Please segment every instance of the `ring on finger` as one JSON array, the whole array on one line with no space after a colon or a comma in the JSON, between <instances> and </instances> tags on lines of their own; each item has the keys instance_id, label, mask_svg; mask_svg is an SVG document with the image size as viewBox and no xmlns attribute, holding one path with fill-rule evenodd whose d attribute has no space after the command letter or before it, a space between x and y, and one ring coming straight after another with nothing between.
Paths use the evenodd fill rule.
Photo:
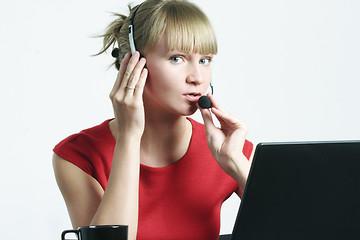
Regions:
<instances>
[{"instance_id":1,"label":"ring on finger","mask_svg":"<svg viewBox=\"0 0 360 240\"><path fill-rule=\"evenodd\" d=\"M136 88L128 85L125 87L130 90L134 90Z\"/></svg>"}]
</instances>

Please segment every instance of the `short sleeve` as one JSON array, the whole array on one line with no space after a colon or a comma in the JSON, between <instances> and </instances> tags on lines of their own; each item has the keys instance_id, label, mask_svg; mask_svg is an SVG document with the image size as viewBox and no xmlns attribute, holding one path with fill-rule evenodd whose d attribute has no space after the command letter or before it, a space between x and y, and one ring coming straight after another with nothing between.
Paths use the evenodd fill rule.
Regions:
<instances>
[{"instance_id":1,"label":"short sleeve","mask_svg":"<svg viewBox=\"0 0 360 240\"><path fill-rule=\"evenodd\" d=\"M85 172L94 177L94 171L89 155L91 155L91 147L89 143L79 134L73 134L63 140L55 146L53 150L57 155L70 162L77 166Z\"/></svg>"},{"instance_id":2,"label":"short sleeve","mask_svg":"<svg viewBox=\"0 0 360 240\"><path fill-rule=\"evenodd\" d=\"M243 149L243 153L246 157L249 161L253 150L253 146L252 142L251 142L247 140L245 140L245 143Z\"/></svg>"}]
</instances>

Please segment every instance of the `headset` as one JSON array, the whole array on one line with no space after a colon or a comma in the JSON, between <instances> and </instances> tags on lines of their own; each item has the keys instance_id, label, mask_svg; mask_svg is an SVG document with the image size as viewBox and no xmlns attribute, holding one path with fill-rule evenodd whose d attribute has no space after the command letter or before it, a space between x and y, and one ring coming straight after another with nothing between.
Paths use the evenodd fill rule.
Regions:
<instances>
[{"instance_id":1,"label":"headset","mask_svg":"<svg viewBox=\"0 0 360 240\"><path fill-rule=\"evenodd\" d=\"M129 41L131 53L134 54L136 50L134 38L134 29L133 22L135 15L137 11L141 5L140 3L134 10L130 17L129 24L129 28L128 26L129 32Z\"/></svg>"},{"instance_id":2,"label":"headset","mask_svg":"<svg viewBox=\"0 0 360 240\"><path fill-rule=\"evenodd\" d=\"M133 22L137 11L142 4L138 4L140 5L136 6L133 12L130 17L129 22L129 28L128 26L129 34L129 42L130 46L131 54L134 54L136 50L136 48L134 38L134 27ZM208 96L201 96L198 101L199 106L202 108L211 108L212 106L212 104ZM211 93L213 96L213 87L211 83L210 82ZM145 67L146 69L146 66Z\"/></svg>"}]
</instances>

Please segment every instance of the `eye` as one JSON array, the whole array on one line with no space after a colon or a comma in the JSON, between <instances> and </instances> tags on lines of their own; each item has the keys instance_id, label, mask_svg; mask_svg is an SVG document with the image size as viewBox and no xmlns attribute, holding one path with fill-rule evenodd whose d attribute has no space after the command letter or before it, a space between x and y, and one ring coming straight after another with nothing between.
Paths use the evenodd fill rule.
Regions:
<instances>
[{"instance_id":1,"label":"eye","mask_svg":"<svg viewBox=\"0 0 360 240\"><path fill-rule=\"evenodd\" d=\"M205 65L209 65L211 63L212 59L213 58L208 57L206 58L204 58L199 61L200 64Z\"/></svg>"},{"instance_id":2,"label":"eye","mask_svg":"<svg viewBox=\"0 0 360 240\"><path fill-rule=\"evenodd\" d=\"M172 56L168 59L173 63L179 63L185 60L183 58L182 56L175 55L177 56Z\"/></svg>"}]
</instances>

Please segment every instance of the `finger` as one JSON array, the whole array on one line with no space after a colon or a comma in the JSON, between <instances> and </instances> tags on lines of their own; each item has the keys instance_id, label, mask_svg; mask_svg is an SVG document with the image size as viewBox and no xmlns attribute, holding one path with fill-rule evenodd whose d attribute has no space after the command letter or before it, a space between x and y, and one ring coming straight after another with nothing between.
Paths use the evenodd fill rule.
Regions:
<instances>
[{"instance_id":1,"label":"finger","mask_svg":"<svg viewBox=\"0 0 360 240\"><path fill-rule=\"evenodd\" d=\"M221 106L219 102L216 100L214 96L209 93L206 95L209 97L212 104L212 108L215 108L220 110L221 111L228 113L225 109L225 108Z\"/></svg>"},{"instance_id":2,"label":"finger","mask_svg":"<svg viewBox=\"0 0 360 240\"><path fill-rule=\"evenodd\" d=\"M119 74L121 76L123 76L124 75L128 64L131 57L131 53L129 52L130 53L126 53L126 54L122 60L120 65Z\"/></svg>"},{"instance_id":3,"label":"finger","mask_svg":"<svg viewBox=\"0 0 360 240\"><path fill-rule=\"evenodd\" d=\"M142 89L137 89L139 87L137 86L141 75L143 71L141 70L143 70L146 63L146 62L145 58L141 58L133 70L125 90L125 98L129 98L134 96L135 94L135 92L142 91ZM141 88L141 84L140 87Z\"/></svg>"},{"instance_id":4,"label":"finger","mask_svg":"<svg viewBox=\"0 0 360 240\"><path fill-rule=\"evenodd\" d=\"M216 117L219 121L220 123L224 123L225 124L232 129L239 128L247 129L247 125L243 122L242 122L232 115L226 112L221 111L215 108L211 110L212 112Z\"/></svg>"},{"instance_id":5,"label":"finger","mask_svg":"<svg viewBox=\"0 0 360 240\"><path fill-rule=\"evenodd\" d=\"M219 121L228 122L228 123L231 122L235 121L235 118L230 114L226 112L221 110L214 107L214 108L211 109L211 111L216 117Z\"/></svg>"},{"instance_id":6,"label":"finger","mask_svg":"<svg viewBox=\"0 0 360 240\"><path fill-rule=\"evenodd\" d=\"M237 134L236 135L241 139L239 143L244 144L248 131L248 125L240 121L236 118L230 114L226 113L214 108L213 110L212 108L212 112L219 121L222 129L225 133L230 134L234 133L236 130Z\"/></svg>"},{"instance_id":7,"label":"finger","mask_svg":"<svg viewBox=\"0 0 360 240\"><path fill-rule=\"evenodd\" d=\"M208 136L212 131L216 129L216 127L213 121L211 113L209 109L205 109L199 108L202 117L204 122L206 134Z\"/></svg>"},{"instance_id":8,"label":"finger","mask_svg":"<svg viewBox=\"0 0 360 240\"><path fill-rule=\"evenodd\" d=\"M216 112L217 114L215 115L223 128L224 124L225 125L224 119L223 118L221 113L228 114L226 115L231 116L225 109L225 108L221 106L219 102L216 100L214 96L209 93L206 95L210 98L211 104L212 102L211 112L215 114Z\"/></svg>"},{"instance_id":9,"label":"finger","mask_svg":"<svg viewBox=\"0 0 360 240\"><path fill-rule=\"evenodd\" d=\"M127 53L124 57L120 65L120 67L119 71L117 75L117 78L115 82L111 92L114 93L119 89L121 82L123 78L124 72L125 74L126 67L130 58L130 53Z\"/></svg>"},{"instance_id":10,"label":"finger","mask_svg":"<svg viewBox=\"0 0 360 240\"><path fill-rule=\"evenodd\" d=\"M126 65L126 69L123 75L123 80L122 80L119 88L121 89L125 89L128 84L129 80L131 77L133 70L137 64L139 60L140 54L137 50L131 57L129 60L128 64Z\"/></svg>"},{"instance_id":11,"label":"finger","mask_svg":"<svg viewBox=\"0 0 360 240\"><path fill-rule=\"evenodd\" d=\"M143 68L139 78L138 83L137 83L135 88L134 97L139 98L137 99L142 98L144 88L147 78L148 74L148 70L145 68Z\"/></svg>"},{"instance_id":12,"label":"finger","mask_svg":"<svg viewBox=\"0 0 360 240\"><path fill-rule=\"evenodd\" d=\"M132 72L128 81L128 82L127 86L131 87L135 87L136 86L139 79L141 73L144 68L145 64L146 64L146 60L145 58L141 58L136 64Z\"/></svg>"}]
</instances>

